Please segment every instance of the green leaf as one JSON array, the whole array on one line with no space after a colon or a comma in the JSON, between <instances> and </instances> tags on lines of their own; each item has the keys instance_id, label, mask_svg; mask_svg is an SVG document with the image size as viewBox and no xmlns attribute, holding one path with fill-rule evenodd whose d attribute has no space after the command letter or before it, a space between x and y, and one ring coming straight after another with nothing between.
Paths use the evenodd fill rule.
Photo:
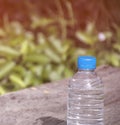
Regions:
<instances>
[{"instance_id":1,"label":"green leaf","mask_svg":"<svg viewBox=\"0 0 120 125\"><path fill-rule=\"evenodd\" d=\"M62 75L63 74L65 69L65 65L61 64L62 65L58 66L56 73L57 72L61 77Z\"/></svg>"},{"instance_id":2,"label":"green leaf","mask_svg":"<svg viewBox=\"0 0 120 125\"><path fill-rule=\"evenodd\" d=\"M6 92L6 91L1 85L0 87L0 94L5 94Z\"/></svg>"},{"instance_id":3,"label":"green leaf","mask_svg":"<svg viewBox=\"0 0 120 125\"><path fill-rule=\"evenodd\" d=\"M20 75L18 76L24 77L26 74L26 68L22 65L16 65L14 68L14 72L18 74Z\"/></svg>"},{"instance_id":4,"label":"green leaf","mask_svg":"<svg viewBox=\"0 0 120 125\"><path fill-rule=\"evenodd\" d=\"M120 43L116 44L118 43L114 44L113 48L116 50L120 52Z\"/></svg>"},{"instance_id":5,"label":"green leaf","mask_svg":"<svg viewBox=\"0 0 120 125\"><path fill-rule=\"evenodd\" d=\"M31 71L26 72L26 76L25 75L24 82L25 82L25 84L28 86L28 85L31 85L32 82L31 82L33 77L33 75ZM27 77L26 77L27 76Z\"/></svg>"},{"instance_id":6,"label":"green leaf","mask_svg":"<svg viewBox=\"0 0 120 125\"><path fill-rule=\"evenodd\" d=\"M26 86L24 82L18 75L14 74L11 74L13 75L9 75L11 76L9 77L11 81L22 88L26 87ZM27 76L26 75L26 77L27 77Z\"/></svg>"},{"instance_id":7,"label":"green leaf","mask_svg":"<svg viewBox=\"0 0 120 125\"><path fill-rule=\"evenodd\" d=\"M61 57L55 53L52 49L48 48L45 50L44 49L45 54L53 61L59 63L61 62Z\"/></svg>"},{"instance_id":8,"label":"green leaf","mask_svg":"<svg viewBox=\"0 0 120 125\"><path fill-rule=\"evenodd\" d=\"M76 49L73 55L76 57L78 57L80 55L85 55L86 54L86 50L81 48L80 49Z\"/></svg>"},{"instance_id":9,"label":"green leaf","mask_svg":"<svg viewBox=\"0 0 120 125\"><path fill-rule=\"evenodd\" d=\"M42 74L43 70L46 70L42 67L44 66L39 65L35 66L33 65L30 69L35 75L40 77Z\"/></svg>"},{"instance_id":10,"label":"green leaf","mask_svg":"<svg viewBox=\"0 0 120 125\"><path fill-rule=\"evenodd\" d=\"M104 32L104 34L106 38L106 39L110 39L111 38L113 34L110 32Z\"/></svg>"},{"instance_id":11,"label":"green leaf","mask_svg":"<svg viewBox=\"0 0 120 125\"><path fill-rule=\"evenodd\" d=\"M28 41L24 41L21 46L21 51L20 49L21 54L25 55L28 54L29 45Z\"/></svg>"},{"instance_id":12,"label":"green leaf","mask_svg":"<svg viewBox=\"0 0 120 125\"><path fill-rule=\"evenodd\" d=\"M36 54L32 54L30 55L29 55L24 58L24 62L37 63L45 64L49 62L51 60L45 55L41 55L43 54L38 55Z\"/></svg>"},{"instance_id":13,"label":"green leaf","mask_svg":"<svg viewBox=\"0 0 120 125\"><path fill-rule=\"evenodd\" d=\"M9 55L18 56L20 53L16 50L8 46L0 45L0 53L4 53Z\"/></svg>"},{"instance_id":14,"label":"green leaf","mask_svg":"<svg viewBox=\"0 0 120 125\"><path fill-rule=\"evenodd\" d=\"M35 53L37 49L40 49L36 47L39 47L37 46L36 46L34 42L29 42L29 53Z\"/></svg>"},{"instance_id":15,"label":"green leaf","mask_svg":"<svg viewBox=\"0 0 120 125\"><path fill-rule=\"evenodd\" d=\"M114 53L112 53L109 58L112 64L112 65L116 66L120 66L120 56L118 54Z\"/></svg>"},{"instance_id":16,"label":"green leaf","mask_svg":"<svg viewBox=\"0 0 120 125\"><path fill-rule=\"evenodd\" d=\"M61 53L63 53L63 47L60 40L52 36L49 38L49 39L52 46L55 48L56 52Z\"/></svg>"},{"instance_id":17,"label":"green leaf","mask_svg":"<svg viewBox=\"0 0 120 125\"><path fill-rule=\"evenodd\" d=\"M36 15L34 15L30 18L32 18L32 22L31 26L33 29L39 27L41 27L42 25L42 27L52 23L54 22L54 20L49 18L40 18Z\"/></svg>"},{"instance_id":18,"label":"green leaf","mask_svg":"<svg viewBox=\"0 0 120 125\"><path fill-rule=\"evenodd\" d=\"M63 55L65 52L66 54L68 50L72 48L70 47L73 47L73 44L72 46L70 41L66 41L68 42L64 43L63 47L62 45L63 51Z\"/></svg>"},{"instance_id":19,"label":"green leaf","mask_svg":"<svg viewBox=\"0 0 120 125\"><path fill-rule=\"evenodd\" d=\"M15 65L15 63L14 62L10 62L6 64L0 71L0 79L1 79L7 75L7 74L11 72Z\"/></svg>"},{"instance_id":20,"label":"green leaf","mask_svg":"<svg viewBox=\"0 0 120 125\"><path fill-rule=\"evenodd\" d=\"M73 71L71 69L65 68L64 74L65 72L65 77L71 77L73 75Z\"/></svg>"},{"instance_id":21,"label":"green leaf","mask_svg":"<svg viewBox=\"0 0 120 125\"><path fill-rule=\"evenodd\" d=\"M95 43L95 41L96 43L98 39L97 36L95 36L88 34L84 32L77 32L76 35L77 38L81 41L87 44L91 45Z\"/></svg>"},{"instance_id":22,"label":"green leaf","mask_svg":"<svg viewBox=\"0 0 120 125\"><path fill-rule=\"evenodd\" d=\"M38 33L37 38L38 42L40 45L44 45L46 41L46 37L41 33Z\"/></svg>"},{"instance_id":23,"label":"green leaf","mask_svg":"<svg viewBox=\"0 0 120 125\"><path fill-rule=\"evenodd\" d=\"M52 71L49 75L49 79L52 81L61 79L61 77L56 71Z\"/></svg>"}]
</instances>

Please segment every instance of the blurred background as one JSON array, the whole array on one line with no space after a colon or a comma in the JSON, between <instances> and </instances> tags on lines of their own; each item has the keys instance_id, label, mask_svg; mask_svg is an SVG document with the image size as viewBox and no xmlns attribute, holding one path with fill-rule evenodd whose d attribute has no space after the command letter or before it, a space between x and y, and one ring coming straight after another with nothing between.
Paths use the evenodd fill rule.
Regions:
<instances>
[{"instance_id":1,"label":"blurred background","mask_svg":"<svg viewBox=\"0 0 120 125\"><path fill-rule=\"evenodd\" d=\"M76 70L76 60L78 55L92 55L97 57L97 65L107 64L116 67L120 67L120 13L119 15L120 7L120 1L118 0L66 0L0 0L0 95L11 91L15 91L21 89L49 82L66 78L71 76Z\"/></svg>"}]
</instances>

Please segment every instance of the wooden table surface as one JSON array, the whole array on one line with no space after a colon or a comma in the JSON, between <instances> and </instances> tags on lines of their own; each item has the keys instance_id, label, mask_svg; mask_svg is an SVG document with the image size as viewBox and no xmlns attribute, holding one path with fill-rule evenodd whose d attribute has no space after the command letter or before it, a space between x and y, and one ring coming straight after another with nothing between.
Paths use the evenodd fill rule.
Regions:
<instances>
[{"instance_id":1,"label":"wooden table surface","mask_svg":"<svg viewBox=\"0 0 120 125\"><path fill-rule=\"evenodd\" d=\"M66 104L67 88L68 80L63 80L54 83L50 83L40 86L27 89L16 92L9 93L2 96L0 96L0 125L66 125ZM120 69L118 68L114 68L106 66L102 66L97 69L97 72L101 77L103 81L105 88L105 125L120 125Z\"/></svg>"}]
</instances>

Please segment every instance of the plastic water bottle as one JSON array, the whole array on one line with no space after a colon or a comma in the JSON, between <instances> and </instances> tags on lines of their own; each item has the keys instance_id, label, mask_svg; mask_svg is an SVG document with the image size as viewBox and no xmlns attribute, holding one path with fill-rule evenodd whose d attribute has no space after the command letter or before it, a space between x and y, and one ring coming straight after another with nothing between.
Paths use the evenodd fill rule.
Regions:
<instances>
[{"instance_id":1,"label":"plastic water bottle","mask_svg":"<svg viewBox=\"0 0 120 125\"><path fill-rule=\"evenodd\" d=\"M79 57L78 58L78 71L69 82L68 92L68 96L67 113L67 125L104 125L104 88L100 78L96 75L95 71L94 71L96 67L96 58L92 56L81 56Z\"/></svg>"}]
</instances>

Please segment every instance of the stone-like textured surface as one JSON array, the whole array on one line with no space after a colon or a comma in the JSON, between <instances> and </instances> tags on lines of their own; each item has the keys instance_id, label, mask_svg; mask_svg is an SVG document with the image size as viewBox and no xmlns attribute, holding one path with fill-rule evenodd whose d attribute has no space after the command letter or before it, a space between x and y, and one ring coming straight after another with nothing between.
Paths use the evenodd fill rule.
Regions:
<instances>
[{"instance_id":1,"label":"stone-like textured surface","mask_svg":"<svg viewBox=\"0 0 120 125\"><path fill-rule=\"evenodd\" d=\"M38 87L27 89L20 91L7 94L0 97L0 125L66 125L66 106L67 86L68 80L62 80L64 81L59 81L55 83L45 84L39 87ZM99 74L102 78L103 82L105 86L105 125L120 125L120 69L104 66L97 68L98 75Z\"/></svg>"}]
</instances>

